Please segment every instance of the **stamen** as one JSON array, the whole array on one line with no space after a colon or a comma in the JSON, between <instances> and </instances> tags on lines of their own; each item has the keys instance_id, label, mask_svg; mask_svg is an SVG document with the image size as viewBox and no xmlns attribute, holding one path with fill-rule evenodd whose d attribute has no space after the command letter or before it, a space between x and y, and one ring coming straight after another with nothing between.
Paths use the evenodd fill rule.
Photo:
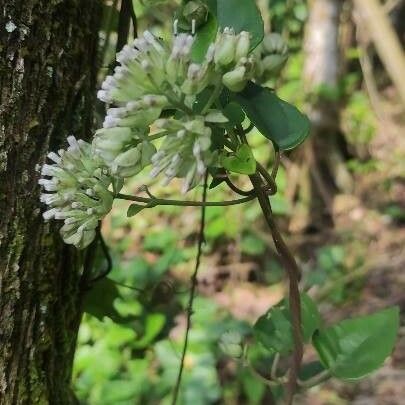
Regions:
<instances>
[{"instance_id":1,"label":"stamen","mask_svg":"<svg viewBox=\"0 0 405 405\"><path fill-rule=\"evenodd\" d=\"M178 23L179 23L178 19L175 19L173 25L173 32L176 37L178 34Z\"/></svg>"},{"instance_id":2,"label":"stamen","mask_svg":"<svg viewBox=\"0 0 405 405\"><path fill-rule=\"evenodd\" d=\"M196 20L194 19L192 19L192 35L195 35L196 31Z\"/></svg>"}]
</instances>

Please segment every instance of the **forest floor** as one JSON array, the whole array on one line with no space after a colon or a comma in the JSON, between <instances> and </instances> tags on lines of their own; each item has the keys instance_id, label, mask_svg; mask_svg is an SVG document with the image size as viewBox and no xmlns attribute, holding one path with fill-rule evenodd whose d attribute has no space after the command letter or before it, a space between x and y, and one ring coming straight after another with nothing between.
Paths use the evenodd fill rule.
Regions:
<instances>
[{"instance_id":1,"label":"forest floor","mask_svg":"<svg viewBox=\"0 0 405 405\"><path fill-rule=\"evenodd\" d=\"M403 131L403 123L397 123L400 112L391 109L389 113L391 119L380 119L380 130L370 147L371 156L380 162L379 170L371 175L359 176L356 180L356 192L343 203L344 209L338 209L335 227L340 232L346 228L359 238L365 248L366 263L358 273L353 275L348 274L346 278L352 284L358 277L363 278L363 285L355 299L347 302L339 308L325 309L326 319L343 318L354 313L363 314L392 305L399 305L402 315L400 333L394 352L381 369L370 377L358 383L344 384L333 381L316 388L302 399L302 404L321 405L331 404L380 405L400 405L405 403L405 270L405 139ZM398 215L396 219L387 215L387 207L396 207ZM387 189L387 181L390 185Z\"/></svg>"}]
</instances>

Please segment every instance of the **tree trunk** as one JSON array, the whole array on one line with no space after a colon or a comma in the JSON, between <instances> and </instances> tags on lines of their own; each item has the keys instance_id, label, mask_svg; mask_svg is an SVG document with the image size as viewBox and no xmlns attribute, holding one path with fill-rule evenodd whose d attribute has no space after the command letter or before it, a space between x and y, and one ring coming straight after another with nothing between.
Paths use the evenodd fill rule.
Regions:
<instances>
[{"instance_id":1,"label":"tree trunk","mask_svg":"<svg viewBox=\"0 0 405 405\"><path fill-rule=\"evenodd\" d=\"M305 33L304 50L305 56L304 77L307 93L311 95L312 103L310 107L309 114L312 124L312 137L304 146L301 158L305 164L302 173L311 173L310 179L304 174L301 179L302 187L304 191L306 201L310 195L305 214L301 211L301 219L291 224L291 230L301 230L308 227L323 227L322 223L330 220L334 194L337 190L350 191L352 187L352 180L344 164L346 149L345 141L340 129L340 104L337 95L337 90L341 66L341 54L339 46L339 31L342 6L342 0L311 0L310 5L310 11Z\"/></svg>"},{"instance_id":2,"label":"tree trunk","mask_svg":"<svg viewBox=\"0 0 405 405\"><path fill-rule=\"evenodd\" d=\"M321 94L319 102L314 105L311 111L311 117L313 125L320 129L335 129L339 127L339 114L338 107L333 100L327 101L322 95L322 87L327 87L333 90L337 86L339 77L340 65L340 53L338 41L340 16L342 4L342 0L313 0L311 4L309 19L307 23L304 48L305 54L305 64L304 75L307 89L312 92L320 90Z\"/></svg>"},{"instance_id":3,"label":"tree trunk","mask_svg":"<svg viewBox=\"0 0 405 405\"><path fill-rule=\"evenodd\" d=\"M0 247L0 405L27 404L71 404L76 402L70 388L71 372L76 338L81 316L81 297L79 285L82 259L77 252L63 244L54 224L44 224L41 215L42 208L39 203L38 168L44 161L47 151L65 147L65 137L71 133L86 139L91 133L97 65L96 54L100 8L98 0L1 0L0 5Z\"/></svg>"}]
</instances>

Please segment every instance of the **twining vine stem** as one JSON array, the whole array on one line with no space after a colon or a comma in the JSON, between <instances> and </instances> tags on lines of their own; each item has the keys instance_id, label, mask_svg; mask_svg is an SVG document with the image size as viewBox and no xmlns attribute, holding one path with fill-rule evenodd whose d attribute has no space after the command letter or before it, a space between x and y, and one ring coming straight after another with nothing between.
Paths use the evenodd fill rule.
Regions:
<instances>
[{"instance_id":1,"label":"twining vine stem","mask_svg":"<svg viewBox=\"0 0 405 405\"><path fill-rule=\"evenodd\" d=\"M271 177L267 172L259 163L258 170L255 174L250 176L251 182L255 191L265 219L270 229L275 246L278 253L289 278L289 300L292 317L292 321L294 344L294 353L287 386L287 392L286 401L288 405L292 404L294 394L297 387L297 381L303 355L303 340L301 328L301 302L299 290L300 271L294 257L290 251L283 238L274 219L270 203L269 198L265 191L265 185L261 176L268 182L270 177L274 184L280 161L280 155L278 150L276 150L276 158L275 165ZM238 134L242 141L247 144L246 136L238 127Z\"/></svg>"},{"instance_id":2,"label":"twining vine stem","mask_svg":"<svg viewBox=\"0 0 405 405\"><path fill-rule=\"evenodd\" d=\"M254 188L265 219L271 231L274 243L281 260L287 272L289 280L289 298L292 320L294 343L294 350L293 363L290 371L287 394L287 405L292 404L292 400L296 389L298 374L302 360L303 354L303 344L301 328L301 303L299 291L299 286L300 272L293 256L284 241L275 222L269 200L263 189L263 182L261 178L257 173L249 177Z\"/></svg>"},{"instance_id":3,"label":"twining vine stem","mask_svg":"<svg viewBox=\"0 0 405 405\"><path fill-rule=\"evenodd\" d=\"M202 253L202 248L205 241L205 235L204 237L205 230L206 204L208 184L208 173L206 173L204 181L201 213L200 227L198 237L197 252L194 272L191 277L191 285L188 302L187 309L186 329L178 374L173 394L172 405L176 405L177 401L183 372L185 358L187 351L189 338L189 334L191 326L191 319L193 312L193 306L197 284L197 277L200 265Z\"/></svg>"},{"instance_id":4,"label":"twining vine stem","mask_svg":"<svg viewBox=\"0 0 405 405\"><path fill-rule=\"evenodd\" d=\"M256 198L256 195L250 195L246 197L234 200L213 202L209 201L196 201L178 200L162 199L154 197L144 197L128 195L120 193L116 195L116 198L146 204L147 207L153 207L161 205L182 206L210 207L221 206L228 206L242 204L251 201Z\"/></svg>"}]
</instances>

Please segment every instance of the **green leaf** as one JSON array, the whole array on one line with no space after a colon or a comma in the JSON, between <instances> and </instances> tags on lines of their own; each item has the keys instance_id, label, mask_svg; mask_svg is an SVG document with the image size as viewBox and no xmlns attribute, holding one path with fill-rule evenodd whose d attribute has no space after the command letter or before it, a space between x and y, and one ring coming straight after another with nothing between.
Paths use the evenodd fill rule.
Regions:
<instances>
[{"instance_id":1,"label":"green leaf","mask_svg":"<svg viewBox=\"0 0 405 405\"><path fill-rule=\"evenodd\" d=\"M254 334L256 338L264 347L272 352L277 352L283 354L293 351L294 343L291 320L291 314L289 309L287 300L283 300L278 304L270 309L266 314L260 317L254 326ZM307 294L301 294L301 304L302 330L304 341L306 342L310 341L313 334L319 327L321 322L321 318L316 305Z\"/></svg>"},{"instance_id":2,"label":"green leaf","mask_svg":"<svg viewBox=\"0 0 405 405\"><path fill-rule=\"evenodd\" d=\"M399 326L399 310L396 306L370 315L343 321L326 329L318 331L313 338L313 343L324 366L329 369L332 375L343 380L353 380L361 378L367 375L380 367L393 350Z\"/></svg>"},{"instance_id":3,"label":"green leaf","mask_svg":"<svg viewBox=\"0 0 405 405\"><path fill-rule=\"evenodd\" d=\"M204 4L205 3L206 4L213 15L216 15L217 5L217 0L202 0Z\"/></svg>"},{"instance_id":4,"label":"green leaf","mask_svg":"<svg viewBox=\"0 0 405 405\"><path fill-rule=\"evenodd\" d=\"M235 153L229 156L224 156L222 159L222 164L224 168L232 172L249 175L255 173L256 169L256 161L253 155L252 151L248 145L244 144L239 147Z\"/></svg>"},{"instance_id":5,"label":"green leaf","mask_svg":"<svg viewBox=\"0 0 405 405\"><path fill-rule=\"evenodd\" d=\"M301 368L299 374L299 378L304 381L312 378L316 376L325 371L325 369L321 362L317 361L312 361L314 362L305 363L301 365Z\"/></svg>"},{"instance_id":6,"label":"green leaf","mask_svg":"<svg viewBox=\"0 0 405 405\"><path fill-rule=\"evenodd\" d=\"M250 82L242 92L235 94L235 97L242 107L251 121L264 136L272 141L278 146L280 150L288 150L293 149L303 142L309 136L310 130L310 124L309 119L294 106L280 99L274 92L269 89Z\"/></svg>"},{"instance_id":7,"label":"green leaf","mask_svg":"<svg viewBox=\"0 0 405 405\"><path fill-rule=\"evenodd\" d=\"M138 340L133 343L133 347L140 349L146 348L157 336L163 328L166 322L166 318L164 314L158 313L151 313L146 318L145 329L144 334L141 339Z\"/></svg>"},{"instance_id":8,"label":"green leaf","mask_svg":"<svg viewBox=\"0 0 405 405\"><path fill-rule=\"evenodd\" d=\"M131 217L134 216L140 212L144 209L147 208L146 206L137 204L131 204L128 209L127 212L127 217Z\"/></svg>"},{"instance_id":9,"label":"green leaf","mask_svg":"<svg viewBox=\"0 0 405 405\"><path fill-rule=\"evenodd\" d=\"M229 27L234 29L236 33L243 31L247 31L251 33L251 42L252 40L251 48L253 49L263 40L264 34L264 24L260 12L257 7L255 0L217 0L216 14L219 27L222 29ZM211 6L210 9L212 9L212 3Z\"/></svg>"},{"instance_id":10,"label":"green leaf","mask_svg":"<svg viewBox=\"0 0 405 405\"><path fill-rule=\"evenodd\" d=\"M204 59L209 46L213 42L214 42L216 37L218 28L217 26L217 22L213 15L210 14L206 23L197 31L191 52L191 59L196 63L202 63Z\"/></svg>"},{"instance_id":11,"label":"green leaf","mask_svg":"<svg viewBox=\"0 0 405 405\"><path fill-rule=\"evenodd\" d=\"M260 380L251 373L249 369L243 368L241 372L241 375L243 390L249 402L249 404L254 405L262 403L262 401L266 391L266 385Z\"/></svg>"},{"instance_id":12,"label":"green leaf","mask_svg":"<svg viewBox=\"0 0 405 405\"><path fill-rule=\"evenodd\" d=\"M244 120L245 118L245 114L244 112L238 103L232 102L227 105L226 106L223 111L224 115L229 119L230 123L234 126L241 124Z\"/></svg>"},{"instance_id":13,"label":"green leaf","mask_svg":"<svg viewBox=\"0 0 405 405\"><path fill-rule=\"evenodd\" d=\"M114 302L120 295L116 285L110 278L103 278L95 283L95 284L87 293L84 299L84 311L102 321L105 316L118 323L126 322L128 320L121 316L114 307Z\"/></svg>"},{"instance_id":14,"label":"green leaf","mask_svg":"<svg viewBox=\"0 0 405 405\"><path fill-rule=\"evenodd\" d=\"M222 168L208 168L209 172L213 179L209 186L209 189L213 189L215 188L224 182L227 177L227 175L226 171Z\"/></svg>"}]
</instances>

